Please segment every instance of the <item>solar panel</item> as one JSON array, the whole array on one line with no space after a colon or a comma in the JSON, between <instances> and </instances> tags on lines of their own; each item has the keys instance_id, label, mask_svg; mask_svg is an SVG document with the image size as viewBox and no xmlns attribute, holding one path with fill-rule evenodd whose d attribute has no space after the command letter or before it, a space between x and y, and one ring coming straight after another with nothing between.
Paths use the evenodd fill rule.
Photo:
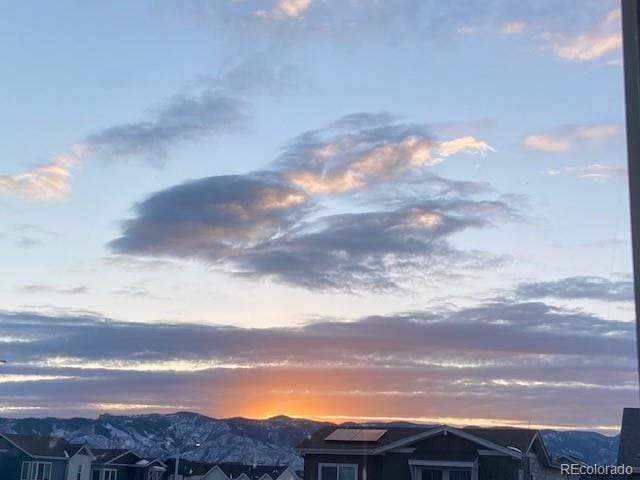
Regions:
<instances>
[{"instance_id":1,"label":"solar panel","mask_svg":"<svg viewBox=\"0 0 640 480\"><path fill-rule=\"evenodd\" d=\"M387 431L382 429L369 429L365 430L363 429L351 440L353 441L374 442L379 440Z\"/></svg>"},{"instance_id":2,"label":"solar panel","mask_svg":"<svg viewBox=\"0 0 640 480\"><path fill-rule=\"evenodd\" d=\"M361 431L358 429L336 429L329 435L324 439L330 441L350 441Z\"/></svg>"},{"instance_id":3,"label":"solar panel","mask_svg":"<svg viewBox=\"0 0 640 480\"><path fill-rule=\"evenodd\" d=\"M360 442L374 442L380 439L388 430L376 429L336 429L329 435L324 440L331 441Z\"/></svg>"}]
</instances>

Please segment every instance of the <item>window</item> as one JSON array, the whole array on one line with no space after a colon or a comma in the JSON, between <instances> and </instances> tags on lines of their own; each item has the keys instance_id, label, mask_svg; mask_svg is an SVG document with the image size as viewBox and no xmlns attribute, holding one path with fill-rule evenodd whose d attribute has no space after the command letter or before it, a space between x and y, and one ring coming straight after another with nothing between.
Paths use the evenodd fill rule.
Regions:
<instances>
[{"instance_id":1,"label":"window","mask_svg":"<svg viewBox=\"0 0 640 480\"><path fill-rule=\"evenodd\" d=\"M319 480L357 480L357 465L353 464L320 464L319 469Z\"/></svg>"},{"instance_id":2,"label":"window","mask_svg":"<svg viewBox=\"0 0 640 480\"><path fill-rule=\"evenodd\" d=\"M117 480L117 470L114 469L104 470L104 476L103 480Z\"/></svg>"},{"instance_id":3,"label":"window","mask_svg":"<svg viewBox=\"0 0 640 480\"><path fill-rule=\"evenodd\" d=\"M471 471L467 469L459 469L457 470L450 470L449 473L449 480L471 480Z\"/></svg>"},{"instance_id":4,"label":"window","mask_svg":"<svg viewBox=\"0 0 640 480\"><path fill-rule=\"evenodd\" d=\"M443 472L442 470L432 469L423 469L421 473L420 479L423 480L442 480L443 478Z\"/></svg>"},{"instance_id":5,"label":"window","mask_svg":"<svg viewBox=\"0 0 640 480\"><path fill-rule=\"evenodd\" d=\"M471 469L465 468L443 468L437 467L435 468L423 468L419 469L419 475L415 476L420 480L472 480L472 474Z\"/></svg>"},{"instance_id":6,"label":"window","mask_svg":"<svg viewBox=\"0 0 640 480\"><path fill-rule=\"evenodd\" d=\"M23 462L22 465L21 473L20 478L22 480L29 480L29 473L31 465L31 463L29 462Z\"/></svg>"},{"instance_id":7,"label":"window","mask_svg":"<svg viewBox=\"0 0 640 480\"><path fill-rule=\"evenodd\" d=\"M158 471L154 471L150 470L148 473L148 480L161 480L162 472Z\"/></svg>"},{"instance_id":8,"label":"window","mask_svg":"<svg viewBox=\"0 0 640 480\"><path fill-rule=\"evenodd\" d=\"M33 462L32 464L30 478L32 480L51 480L51 470L52 464L43 462Z\"/></svg>"},{"instance_id":9,"label":"window","mask_svg":"<svg viewBox=\"0 0 640 480\"><path fill-rule=\"evenodd\" d=\"M95 469L91 471L93 472L92 473L91 480L100 480L100 471Z\"/></svg>"},{"instance_id":10,"label":"window","mask_svg":"<svg viewBox=\"0 0 640 480\"><path fill-rule=\"evenodd\" d=\"M82 464L79 464L77 469L77 473L76 478L78 480L82 480Z\"/></svg>"}]
</instances>

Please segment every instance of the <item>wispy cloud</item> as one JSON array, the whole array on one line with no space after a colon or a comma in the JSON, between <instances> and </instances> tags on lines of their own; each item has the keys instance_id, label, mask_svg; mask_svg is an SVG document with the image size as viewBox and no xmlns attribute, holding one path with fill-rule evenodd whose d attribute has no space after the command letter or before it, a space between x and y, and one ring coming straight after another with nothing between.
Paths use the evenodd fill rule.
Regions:
<instances>
[{"instance_id":1,"label":"wispy cloud","mask_svg":"<svg viewBox=\"0 0 640 480\"><path fill-rule=\"evenodd\" d=\"M550 152L564 152L568 151L573 147L573 143L570 138L545 134L532 134L525 137L524 142L525 147L529 149Z\"/></svg>"},{"instance_id":2,"label":"wispy cloud","mask_svg":"<svg viewBox=\"0 0 640 480\"><path fill-rule=\"evenodd\" d=\"M559 153L566 152L571 150L582 142L589 141L597 141L620 136L624 131L622 125L615 123L591 123L562 128L554 132L546 133L536 133L526 136L523 141L524 145L527 149Z\"/></svg>"},{"instance_id":3,"label":"wispy cloud","mask_svg":"<svg viewBox=\"0 0 640 480\"><path fill-rule=\"evenodd\" d=\"M178 95L172 98L153 112L149 120L135 123L128 123L112 126L88 136L85 141L91 152L111 161L130 158L142 158L154 161L163 161L166 157L169 148L183 142L196 140L212 134L220 133L238 128L246 118L244 111L244 102L221 91L206 90L197 96Z\"/></svg>"},{"instance_id":4,"label":"wispy cloud","mask_svg":"<svg viewBox=\"0 0 640 480\"><path fill-rule=\"evenodd\" d=\"M558 176L564 174L572 175L584 179L598 181L602 181L617 177L623 177L627 175L627 168L613 165L593 164L582 167L576 167L568 166L561 169L556 169L548 170L542 173L551 176Z\"/></svg>"},{"instance_id":5,"label":"wispy cloud","mask_svg":"<svg viewBox=\"0 0 640 480\"><path fill-rule=\"evenodd\" d=\"M550 297L564 299L585 299L607 301L634 301L634 291L633 282L629 280L613 280L601 277L587 276L576 276L555 281L541 282L529 282L520 284L515 291L516 296L522 299L536 299Z\"/></svg>"},{"instance_id":6,"label":"wispy cloud","mask_svg":"<svg viewBox=\"0 0 640 480\"><path fill-rule=\"evenodd\" d=\"M573 36L562 33L543 32L539 37L542 43L541 50L550 51L557 57L564 60L579 62L592 61L600 58L605 55L620 49L622 45L622 39L620 29L621 9L611 10L604 19L596 26L590 30Z\"/></svg>"},{"instance_id":7,"label":"wispy cloud","mask_svg":"<svg viewBox=\"0 0 640 480\"><path fill-rule=\"evenodd\" d=\"M87 286L81 286L66 288L59 287L51 285L33 284L21 287L20 291L24 293L34 294L47 293L55 293L67 295L78 295L87 293L89 289Z\"/></svg>"},{"instance_id":8,"label":"wispy cloud","mask_svg":"<svg viewBox=\"0 0 640 480\"><path fill-rule=\"evenodd\" d=\"M21 173L10 175L0 175L0 193L33 200L60 200L68 197L71 189L69 182L72 170L87 156L87 145L77 145L71 149L69 153L55 156L49 163L42 164Z\"/></svg>"},{"instance_id":9,"label":"wispy cloud","mask_svg":"<svg viewBox=\"0 0 640 480\"><path fill-rule=\"evenodd\" d=\"M256 17L279 20L292 19L300 18L312 5L312 0L277 0L271 11L263 10L259 10L254 13Z\"/></svg>"},{"instance_id":10,"label":"wispy cloud","mask_svg":"<svg viewBox=\"0 0 640 480\"><path fill-rule=\"evenodd\" d=\"M511 21L503 24L499 31L503 34L510 35L523 33L528 27L527 23L523 21Z\"/></svg>"}]
</instances>

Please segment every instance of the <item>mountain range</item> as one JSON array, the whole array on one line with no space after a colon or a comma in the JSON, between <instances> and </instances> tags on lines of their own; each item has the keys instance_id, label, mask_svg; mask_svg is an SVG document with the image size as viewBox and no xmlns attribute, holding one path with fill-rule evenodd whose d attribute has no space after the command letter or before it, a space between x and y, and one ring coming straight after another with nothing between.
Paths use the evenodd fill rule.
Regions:
<instances>
[{"instance_id":1,"label":"mountain range","mask_svg":"<svg viewBox=\"0 0 640 480\"><path fill-rule=\"evenodd\" d=\"M289 465L298 470L302 469L303 461L296 453L295 446L320 427L329 423L279 416L262 420L239 418L218 419L191 412L180 412L172 414L116 415L104 414L95 419L81 418L0 418L0 432L58 436L74 442L83 442L94 448L127 448L147 457L164 458L172 457L180 450L182 458L212 463L237 462L248 464L270 464ZM542 434L546 445L554 457L564 454L568 454L593 464L613 464L616 460L619 436L606 436L596 432L543 430Z\"/></svg>"}]
</instances>

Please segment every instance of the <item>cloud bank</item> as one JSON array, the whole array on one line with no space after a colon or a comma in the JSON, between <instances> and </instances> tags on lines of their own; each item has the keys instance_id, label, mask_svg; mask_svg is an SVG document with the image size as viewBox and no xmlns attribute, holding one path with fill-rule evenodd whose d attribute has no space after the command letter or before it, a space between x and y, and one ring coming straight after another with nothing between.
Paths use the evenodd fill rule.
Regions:
<instances>
[{"instance_id":1,"label":"cloud bank","mask_svg":"<svg viewBox=\"0 0 640 480\"><path fill-rule=\"evenodd\" d=\"M309 416L352 415L359 418L367 415L406 418L447 416L452 411L463 411L468 418L512 419L559 425L592 427L616 424L620 412L615 407L622 397L632 402L637 391L632 323L605 320L582 312L559 309L540 302L497 301L470 308L414 311L369 317L347 322L328 318L295 328L245 329L218 325L125 322L91 316L48 316L32 312L3 312L0 316L0 334L4 356L10 361L0 374L2 403L17 408L43 407L47 412L63 411L70 402L79 410L100 403L140 405L167 405L168 399L182 406L222 416L236 414L259 416L284 412ZM571 403L571 410L556 407Z\"/></svg>"}]
</instances>

